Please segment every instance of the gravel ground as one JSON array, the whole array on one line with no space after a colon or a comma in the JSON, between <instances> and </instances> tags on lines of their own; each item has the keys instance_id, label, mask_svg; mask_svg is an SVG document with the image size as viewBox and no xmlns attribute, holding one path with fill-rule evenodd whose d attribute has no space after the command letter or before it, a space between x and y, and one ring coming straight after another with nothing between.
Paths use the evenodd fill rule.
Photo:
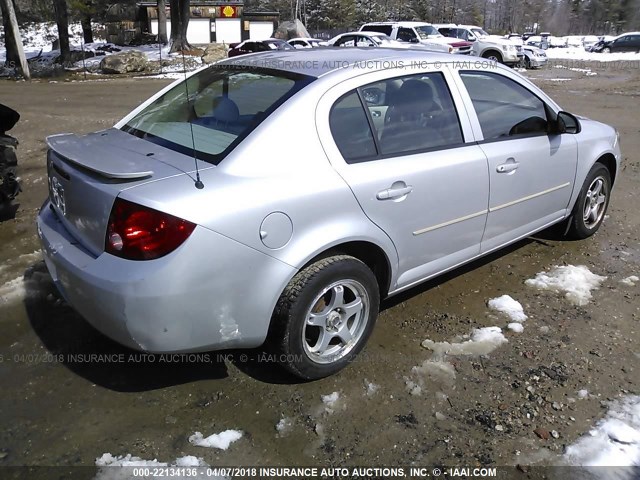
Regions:
<instances>
[{"instance_id":1,"label":"gravel ground","mask_svg":"<svg viewBox=\"0 0 640 480\"><path fill-rule=\"evenodd\" d=\"M639 286L621 284L620 280L640 273L638 192L640 159L640 70L616 65L587 72L555 67L526 74L569 111L612 124L620 130L624 161L603 228L594 238L579 242L559 242L539 235L387 301L370 342L358 361L334 377L309 383L299 383L261 356L259 351L212 353L189 359L147 358L116 345L95 331L58 297L40 258L33 220L47 193L44 136L68 131L80 133L106 128L168 82L164 80L123 78L115 80L0 83L0 101L17 109L23 118L11 133L21 141L18 153L24 187L16 219L0 223L0 377L0 465L91 465L105 452L170 462L186 454L201 457L211 465L507 465L560 462L564 447L583 435L606 410L606 401L628 393L639 394ZM487 300L505 294L519 301L528 317L523 333L504 332L509 341L487 355L450 357L451 370L415 369L434 355L420 344L424 340L453 341L479 327L506 326L508 319L487 308ZM560 295L537 290L523 283L540 272L564 264L587 266L593 273L607 277L586 306L576 306ZM192 446L187 439L196 431L208 435L229 429L242 430L243 436L225 451ZM321 397L338 391L336 402L325 403Z\"/></svg>"}]
</instances>

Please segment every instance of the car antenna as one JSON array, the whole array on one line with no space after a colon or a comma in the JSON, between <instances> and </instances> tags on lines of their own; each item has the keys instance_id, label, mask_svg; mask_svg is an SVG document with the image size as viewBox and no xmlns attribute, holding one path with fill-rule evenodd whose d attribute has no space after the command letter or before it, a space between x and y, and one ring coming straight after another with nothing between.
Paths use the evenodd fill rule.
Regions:
<instances>
[{"instance_id":1,"label":"car antenna","mask_svg":"<svg viewBox=\"0 0 640 480\"><path fill-rule=\"evenodd\" d=\"M183 68L185 89L187 98L187 103L189 119L188 121L190 129L191 136L194 161L196 170L196 174L195 187L198 189L203 189L204 185L200 178L198 163L197 158L197 154L194 137L193 126L191 119L192 105L191 107L187 78L186 65L184 51L184 47L181 51L182 55Z\"/></svg>"}]
</instances>

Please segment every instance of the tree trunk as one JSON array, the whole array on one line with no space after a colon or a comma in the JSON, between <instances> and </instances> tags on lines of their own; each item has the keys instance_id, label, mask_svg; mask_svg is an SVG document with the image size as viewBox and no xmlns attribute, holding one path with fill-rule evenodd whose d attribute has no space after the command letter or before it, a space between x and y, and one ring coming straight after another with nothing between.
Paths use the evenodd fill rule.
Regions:
<instances>
[{"instance_id":1,"label":"tree trunk","mask_svg":"<svg viewBox=\"0 0 640 480\"><path fill-rule=\"evenodd\" d=\"M81 20L81 26L83 31L83 35L84 43L93 43L94 40L91 25L91 13L83 13Z\"/></svg>"},{"instance_id":2,"label":"tree trunk","mask_svg":"<svg viewBox=\"0 0 640 480\"><path fill-rule=\"evenodd\" d=\"M190 15L190 4L189 0L170 0L171 14L171 46L170 53L189 50L193 47L188 43L186 34Z\"/></svg>"},{"instance_id":3,"label":"tree trunk","mask_svg":"<svg viewBox=\"0 0 640 480\"><path fill-rule=\"evenodd\" d=\"M66 0L54 0L54 6L59 38L59 43L61 54L61 63L66 64L70 59L70 50L68 24L68 14Z\"/></svg>"},{"instance_id":4,"label":"tree trunk","mask_svg":"<svg viewBox=\"0 0 640 480\"><path fill-rule=\"evenodd\" d=\"M9 20L9 16L5 1L0 1L0 11L2 15L3 25L5 34L6 54L6 65L17 65L19 61L17 46L15 42L13 30L11 22Z\"/></svg>"},{"instance_id":5,"label":"tree trunk","mask_svg":"<svg viewBox=\"0 0 640 480\"><path fill-rule=\"evenodd\" d=\"M167 45L167 34L166 23L167 19L166 14L166 4L165 0L158 0L157 4L158 12L158 42L163 45Z\"/></svg>"},{"instance_id":6,"label":"tree trunk","mask_svg":"<svg viewBox=\"0 0 640 480\"><path fill-rule=\"evenodd\" d=\"M0 0L0 4L2 4L3 20L5 16L10 27L10 31L5 30L5 37L12 37L12 40L15 47L18 60L17 64L22 72L24 78L28 80L30 79L30 73L24 52L14 8L12 0Z\"/></svg>"}]
</instances>

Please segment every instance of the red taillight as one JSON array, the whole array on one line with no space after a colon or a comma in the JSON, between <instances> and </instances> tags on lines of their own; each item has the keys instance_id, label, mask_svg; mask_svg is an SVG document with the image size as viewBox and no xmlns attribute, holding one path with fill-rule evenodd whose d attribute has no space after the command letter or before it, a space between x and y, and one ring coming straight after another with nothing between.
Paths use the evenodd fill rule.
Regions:
<instances>
[{"instance_id":1,"label":"red taillight","mask_svg":"<svg viewBox=\"0 0 640 480\"><path fill-rule=\"evenodd\" d=\"M110 215L105 244L105 251L116 256L133 260L149 260L159 258L173 251L187 239L195 228L195 224L168 214L121 199L117 198L114 204Z\"/></svg>"}]
</instances>

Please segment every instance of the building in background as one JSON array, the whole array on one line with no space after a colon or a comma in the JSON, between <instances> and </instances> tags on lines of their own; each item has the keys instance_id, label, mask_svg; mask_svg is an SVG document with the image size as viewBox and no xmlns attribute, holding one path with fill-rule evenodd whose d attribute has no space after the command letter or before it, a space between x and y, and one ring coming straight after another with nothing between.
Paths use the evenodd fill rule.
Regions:
<instances>
[{"instance_id":1,"label":"building in background","mask_svg":"<svg viewBox=\"0 0 640 480\"><path fill-rule=\"evenodd\" d=\"M279 12L245 12L242 0L231 0L227 1L213 0L202 0L200 1L191 1L190 10L191 14L187 31L187 41L192 44L224 43L229 44L249 39L260 40L270 38L279 21ZM138 2L138 15L143 33L147 32L154 35L158 34L158 19L157 2L153 0ZM167 37L171 35L170 9L167 1Z\"/></svg>"}]
</instances>

